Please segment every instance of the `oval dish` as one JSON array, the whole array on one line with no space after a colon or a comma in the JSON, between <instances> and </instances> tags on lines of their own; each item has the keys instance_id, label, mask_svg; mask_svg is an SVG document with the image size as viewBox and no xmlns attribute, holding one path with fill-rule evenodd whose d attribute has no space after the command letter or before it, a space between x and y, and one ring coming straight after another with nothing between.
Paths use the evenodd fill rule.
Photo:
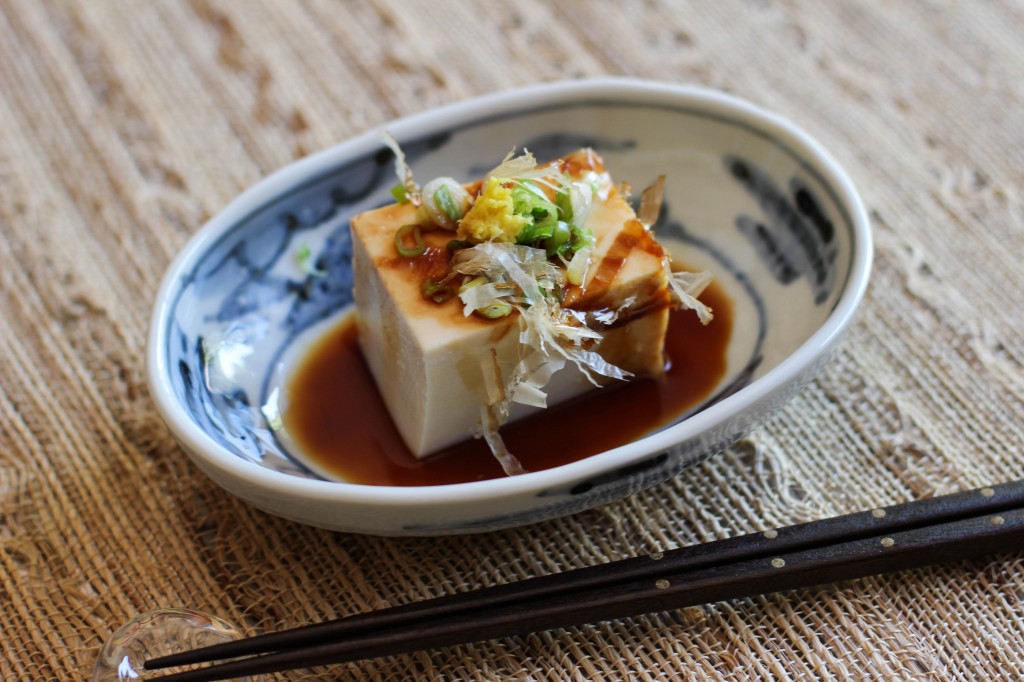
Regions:
<instances>
[{"instance_id":1,"label":"oval dish","mask_svg":"<svg viewBox=\"0 0 1024 682\"><path fill-rule=\"evenodd\" d=\"M510 478L434 487L365 486L325 479L285 449L275 436L272 393L280 376L280 360L346 309L352 299L348 221L354 214L388 203L395 180L393 160L377 130L291 164L242 194L203 227L169 268L157 297L147 349L147 379L159 412L191 459L214 481L257 508L292 520L336 530L385 535L431 535L487 531L554 518L615 500L667 479L741 438L807 383L827 360L865 292L871 264L870 228L863 205L846 174L817 143L789 122L741 100L707 89L623 79L602 79L554 83L490 95L401 119L384 126L399 140L418 178L448 175L467 181L485 173L513 147L526 147L543 161L587 145L601 152L613 177L641 188L663 173L668 177L662 217L656 228L660 240L684 263L710 269L734 301L735 322L726 378L701 409L639 440L569 465Z\"/></svg>"}]
</instances>

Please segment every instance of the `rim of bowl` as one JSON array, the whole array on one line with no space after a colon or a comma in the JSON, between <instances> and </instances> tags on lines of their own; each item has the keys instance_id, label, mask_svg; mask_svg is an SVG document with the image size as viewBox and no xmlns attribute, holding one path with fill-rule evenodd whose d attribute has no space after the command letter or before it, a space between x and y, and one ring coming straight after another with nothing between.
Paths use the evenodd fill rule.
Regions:
<instances>
[{"instance_id":1,"label":"rim of bowl","mask_svg":"<svg viewBox=\"0 0 1024 682\"><path fill-rule=\"evenodd\" d=\"M849 324L866 290L872 263L872 242L869 219L862 201L847 173L815 139L787 119L740 98L711 88L629 78L613 77L552 82L496 92L394 120L340 144L305 157L278 170L247 189L216 214L188 242L166 271L157 294L147 343L146 378L159 414L187 451L227 475L261 489L314 501L336 501L401 508L435 504L447 505L505 497L566 486L633 464L638 460L666 450L739 414L792 380L836 343ZM171 393L164 341L173 295L181 285L181 279L207 247L255 206L295 184L296 180L330 168L341 158L355 157L381 148L379 131L385 127L399 139L522 108L584 100L588 98L655 104L686 104L739 117L793 149L829 183L851 224L851 264L845 287L822 326L773 369L738 392L672 426L641 439L559 467L508 478L432 486L377 486L298 477L261 466L226 450L189 419Z\"/></svg>"}]
</instances>

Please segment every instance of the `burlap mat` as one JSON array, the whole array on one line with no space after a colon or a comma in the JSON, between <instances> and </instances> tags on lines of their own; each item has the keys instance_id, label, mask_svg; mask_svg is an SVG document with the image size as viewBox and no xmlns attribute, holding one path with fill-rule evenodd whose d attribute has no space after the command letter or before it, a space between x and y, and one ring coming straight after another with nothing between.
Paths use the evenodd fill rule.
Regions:
<instances>
[{"instance_id":1,"label":"burlap mat","mask_svg":"<svg viewBox=\"0 0 1024 682\"><path fill-rule=\"evenodd\" d=\"M71 1L3 0L0 13L0 675L5 680L83 680L109 632L136 613L171 604L208 610L256 632L641 553L1020 477L1024 472L1024 375L1021 249L1024 244L1024 7L1018 2L862 2L576 3L535 1L454 3ZM203 221L249 184L287 162L404 114L490 91L549 79L622 74L723 88L790 116L820 139L850 171L872 211L878 249L873 284L852 333L825 374L752 438L673 481L623 502L563 520L470 538L382 539L325 532L266 516L221 491L188 462L157 417L142 379L142 356L151 301L168 261ZM1015 679L1024 671L1024 555L979 561L515 639L361 663L274 679L474 680L821 679Z\"/></svg>"}]
</instances>

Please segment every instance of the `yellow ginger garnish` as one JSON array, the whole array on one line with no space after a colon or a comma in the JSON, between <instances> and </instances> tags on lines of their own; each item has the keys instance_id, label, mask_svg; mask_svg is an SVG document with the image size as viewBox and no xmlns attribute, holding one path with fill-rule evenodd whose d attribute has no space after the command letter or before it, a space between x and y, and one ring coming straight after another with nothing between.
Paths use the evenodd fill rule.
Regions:
<instances>
[{"instance_id":1,"label":"yellow ginger garnish","mask_svg":"<svg viewBox=\"0 0 1024 682\"><path fill-rule=\"evenodd\" d=\"M515 213L512 192L505 184L510 184L510 180L489 176L484 187L469 210L458 225L458 238L475 242L514 242L528 222L526 218Z\"/></svg>"}]
</instances>

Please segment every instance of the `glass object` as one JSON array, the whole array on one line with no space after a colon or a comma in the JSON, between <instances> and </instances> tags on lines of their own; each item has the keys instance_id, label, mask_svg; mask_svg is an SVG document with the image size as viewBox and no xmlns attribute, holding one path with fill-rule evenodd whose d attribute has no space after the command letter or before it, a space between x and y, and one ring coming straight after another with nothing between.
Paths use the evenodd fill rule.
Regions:
<instances>
[{"instance_id":1,"label":"glass object","mask_svg":"<svg viewBox=\"0 0 1024 682\"><path fill-rule=\"evenodd\" d=\"M93 682L111 682L142 681L175 672L196 668L203 665L184 666L148 672L143 666L145 660L241 638L242 634L233 626L219 618L194 610L175 608L165 608L148 612L134 618L112 634L101 650L91 678ZM250 682L260 682L263 676L242 678Z\"/></svg>"}]
</instances>

